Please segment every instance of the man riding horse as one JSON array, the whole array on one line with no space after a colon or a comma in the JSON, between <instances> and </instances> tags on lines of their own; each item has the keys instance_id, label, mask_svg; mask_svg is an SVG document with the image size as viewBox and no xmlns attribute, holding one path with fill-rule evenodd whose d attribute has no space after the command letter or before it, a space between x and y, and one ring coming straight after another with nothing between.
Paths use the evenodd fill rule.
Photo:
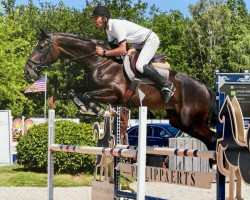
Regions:
<instances>
[{"instance_id":1,"label":"man riding horse","mask_svg":"<svg viewBox=\"0 0 250 200\"><path fill-rule=\"evenodd\" d=\"M110 19L110 12L108 8L104 6L98 6L93 10L92 17L93 21L97 27L106 31L108 37L108 41L113 42L116 38L119 46L117 48L106 50L99 46L96 46L96 53L101 56L118 56L126 54L126 43L133 43L136 45L141 45L142 47L140 54L136 63L136 69L144 76L152 80L161 91L164 98L166 104L172 95L173 96L175 89L176 88L165 79L158 71L154 69L150 63L157 50L159 46L159 39L157 35L153 31L141 26L126 20Z\"/></svg>"}]
</instances>

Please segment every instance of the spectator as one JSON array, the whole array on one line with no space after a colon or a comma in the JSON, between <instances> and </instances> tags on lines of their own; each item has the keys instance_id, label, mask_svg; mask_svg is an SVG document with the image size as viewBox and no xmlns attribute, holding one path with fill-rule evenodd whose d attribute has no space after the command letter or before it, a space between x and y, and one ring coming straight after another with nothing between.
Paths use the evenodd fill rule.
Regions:
<instances>
[{"instance_id":1,"label":"spectator","mask_svg":"<svg viewBox=\"0 0 250 200\"><path fill-rule=\"evenodd\" d=\"M123 107L121 107L120 112L120 122L121 120L120 129L120 134L121 144L124 145L129 145L128 138L127 130L128 126L129 112L129 110L127 108Z\"/></svg>"}]
</instances>

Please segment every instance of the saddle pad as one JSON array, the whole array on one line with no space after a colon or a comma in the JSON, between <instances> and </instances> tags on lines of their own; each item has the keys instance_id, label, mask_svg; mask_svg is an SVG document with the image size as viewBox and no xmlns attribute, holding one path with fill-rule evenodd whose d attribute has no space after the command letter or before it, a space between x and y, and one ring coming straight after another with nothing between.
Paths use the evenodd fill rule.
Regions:
<instances>
[{"instance_id":1,"label":"saddle pad","mask_svg":"<svg viewBox=\"0 0 250 200\"><path fill-rule=\"evenodd\" d=\"M140 79L142 81L141 84L154 84L154 82L147 78L136 77L134 73L131 68L129 57L129 56L126 55L124 59L124 69L127 75L132 82L134 79L135 78ZM158 72L168 80L169 74L169 70L167 70L159 68L155 68Z\"/></svg>"},{"instance_id":2,"label":"saddle pad","mask_svg":"<svg viewBox=\"0 0 250 200\"><path fill-rule=\"evenodd\" d=\"M167 55L165 54L161 54L163 55L158 55L153 57L153 61L155 62L159 62L164 61L165 63Z\"/></svg>"}]
</instances>

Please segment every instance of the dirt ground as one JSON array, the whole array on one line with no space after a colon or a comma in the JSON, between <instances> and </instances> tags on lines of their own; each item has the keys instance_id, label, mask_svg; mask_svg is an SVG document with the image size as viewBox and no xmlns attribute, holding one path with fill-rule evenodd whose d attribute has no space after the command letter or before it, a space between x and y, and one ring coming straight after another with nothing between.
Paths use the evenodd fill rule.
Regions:
<instances>
[{"instance_id":1,"label":"dirt ground","mask_svg":"<svg viewBox=\"0 0 250 200\"><path fill-rule=\"evenodd\" d=\"M166 199L177 200L216 200L216 185L214 182L211 189L205 189L195 188L183 186L179 186L171 184L151 182L146 182L146 195L153 196ZM47 200L47 188L27 187L0 187L0 200ZM66 199L71 200L91 200L91 187L74 187L60 188L56 187L54 190L54 200L62 200ZM242 184L242 197L246 200L250 200L250 186L247 187L245 184ZM131 188L136 189L136 182L131 184ZM226 192L228 195L228 183L226 186Z\"/></svg>"}]
</instances>

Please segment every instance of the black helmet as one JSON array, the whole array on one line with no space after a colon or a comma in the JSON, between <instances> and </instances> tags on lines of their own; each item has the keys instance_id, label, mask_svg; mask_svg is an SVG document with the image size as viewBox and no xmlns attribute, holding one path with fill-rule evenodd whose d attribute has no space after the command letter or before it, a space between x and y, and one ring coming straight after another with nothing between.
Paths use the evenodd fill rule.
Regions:
<instances>
[{"instance_id":1,"label":"black helmet","mask_svg":"<svg viewBox=\"0 0 250 200\"><path fill-rule=\"evenodd\" d=\"M108 18L109 20L110 16L110 12L108 8L104 6L97 6L93 11L92 13L92 17L99 16L103 16Z\"/></svg>"}]
</instances>

